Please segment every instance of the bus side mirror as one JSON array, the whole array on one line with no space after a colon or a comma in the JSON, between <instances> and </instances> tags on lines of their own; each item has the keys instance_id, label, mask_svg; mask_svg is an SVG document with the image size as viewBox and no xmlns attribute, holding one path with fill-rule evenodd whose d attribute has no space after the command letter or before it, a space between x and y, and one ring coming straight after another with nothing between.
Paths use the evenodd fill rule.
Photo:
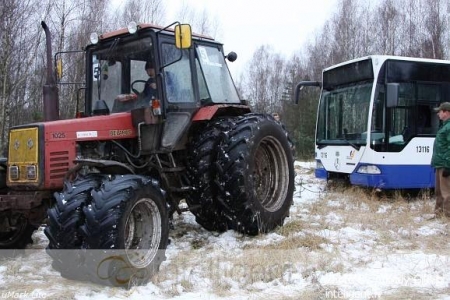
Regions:
<instances>
[{"instance_id":1,"label":"bus side mirror","mask_svg":"<svg viewBox=\"0 0 450 300\"><path fill-rule=\"evenodd\" d=\"M175 26L175 39L176 47L179 49L187 49L191 47L192 41L192 35L191 26L188 24L180 24Z\"/></svg>"},{"instance_id":2,"label":"bus side mirror","mask_svg":"<svg viewBox=\"0 0 450 300\"><path fill-rule=\"evenodd\" d=\"M298 104L300 96L300 92L303 88L305 86L315 86L320 88L322 86L320 82L314 81L301 81L296 85L294 93L294 100L295 104Z\"/></svg>"},{"instance_id":3,"label":"bus side mirror","mask_svg":"<svg viewBox=\"0 0 450 300\"><path fill-rule=\"evenodd\" d=\"M394 107L398 106L398 100L399 88L399 84L397 83L387 83L386 85L387 95L386 104L387 102L387 107Z\"/></svg>"}]
</instances>

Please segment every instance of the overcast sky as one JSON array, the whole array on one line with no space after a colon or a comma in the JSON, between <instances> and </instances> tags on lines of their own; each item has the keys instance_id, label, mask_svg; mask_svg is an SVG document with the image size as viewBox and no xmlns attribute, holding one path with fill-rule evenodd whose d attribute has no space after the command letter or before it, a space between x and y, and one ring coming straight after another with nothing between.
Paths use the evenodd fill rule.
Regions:
<instances>
[{"instance_id":1,"label":"overcast sky","mask_svg":"<svg viewBox=\"0 0 450 300\"><path fill-rule=\"evenodd\" d=\"M177 10L183 1L189 5L198 9L199 15L205 8L211 16L219 19L220 30L216 39L224 45L225 52L233 51L238 54L238 61L229 64L232 74L236 78L245 68L257 48L263 45L271 45L275 51L289 57L294 53L302 49L304 44L313 36L332 15L336 6L337 0L226 0L164 0L167 9L168 19L176 17Z\"/></svg>"},{"instance_id":2,"label":"overcast sky","mask_svg":"<svg viewBox=\"0 0 450 300\"><path fill-rule=\"evenodd\" d=\"M238 53L238 60L229 64L232 74L235 79L242 73L257 49L263 45L271 45L276 52L289 57L294 53L301 50L304 46L333 14L338 0L164 0L168 22L181 21L177 19L177 15L184 3L195 9L199 18L206 9L211 19L218 18L219 29L215 39L224 44L225 53L232 51ZM122 5L122 0L113 0L114 5Z\"/></svg>"}]
</instances>

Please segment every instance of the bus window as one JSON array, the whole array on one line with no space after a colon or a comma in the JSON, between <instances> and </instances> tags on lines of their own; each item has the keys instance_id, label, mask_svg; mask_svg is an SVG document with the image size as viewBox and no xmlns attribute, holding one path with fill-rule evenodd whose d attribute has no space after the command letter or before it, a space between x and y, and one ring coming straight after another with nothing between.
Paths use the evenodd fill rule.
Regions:
<instances>
[{"instance_id":1,"label":"bus window","mask_svg":"<svg viewBox=\"0 0 450 300\"><path fill-rule=\"evenodd\" d=\"M381 86L377 88L377 96L374 102L372 116L371 128L372 132L371 137L371 146L375 151L400 152L414 137L426 135L434 136L437 131L439 122L432 109L440 103L441 86L437 84L421 84L413 82L414 83L400 83L399 88L399 97L398 106L391 108L385 108L385 95L384 90Z\"/></svg>"},{"instance_id":2,"label":"bus window","mask_svg":"<svg viewBox=\"0 0 450 300\"><path fill-rule=\"evenodd\" d=\"M383 133L384 131L384 119L385 95L384 85L377 85L377 95L375 99L372 114L372 122L371 124L372 132L379 133Z\"/></svg>"},{"instance_id":3,"label":"bus window","mask_svg":"<svg viewBox=\"0 0 450 300\"><path fill-rule=\"evenodd\" d=\"M418 97L417 93L419 85L415 83L401 83L399 87L399 105L391 110L391 115L390 132L392 132L392 137L390 137L388 151L395 152L401 151L410 140L418 134L418 117L417 119L418 112L417 101Z\"/></svg>"}]
</instances>

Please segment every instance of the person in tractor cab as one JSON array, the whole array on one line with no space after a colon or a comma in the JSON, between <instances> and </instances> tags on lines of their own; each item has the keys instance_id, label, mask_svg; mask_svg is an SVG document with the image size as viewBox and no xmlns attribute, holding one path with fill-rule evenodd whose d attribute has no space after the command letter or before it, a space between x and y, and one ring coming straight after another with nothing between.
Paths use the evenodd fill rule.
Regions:
<instances>
[{"instance_id":1,"label":"person in tractor cab","mask_svg":"<svg viewBox=\"0 0 450 300\"><path fill-rule=\"evenodd\" d=\"M137 90L132 87L133 93L125 94L121 94L116 97L113 107L112 112L120 112L129 111L136 108L149 106L153 98L157 98L157 93L156 74L154 66L151 61L147 61L144 68L146 72L149 77L147 81L143 80L138 80L134 82L145 82L144 88L141 92Z\"/></svg>"},{"instance_id":2,"label":"person in tractor cab","mask_svg":"<svg viewBox=\"0 0 450 300\"><path fill-rule=\"evenodd\" d=\"M142 93L142 94L145 98L149 98L156 97L157 96L156 91L157 88L155 74L155 69L152 63L148 61L145 65L145 69L149 77L145 85L145 87Z\"/></svg>"}]
</instances>

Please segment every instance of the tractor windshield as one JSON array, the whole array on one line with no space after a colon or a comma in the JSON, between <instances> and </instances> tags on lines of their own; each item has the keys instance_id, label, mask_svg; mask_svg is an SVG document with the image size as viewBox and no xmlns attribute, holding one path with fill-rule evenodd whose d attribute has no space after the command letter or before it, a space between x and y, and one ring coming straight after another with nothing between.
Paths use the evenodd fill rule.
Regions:
<instances>
[{"instance_id":1,"label":"tractor windshield","mask_svg":"<svg viewBox=\"0 0 450 300\"><path fill-rule=\"evenodd\" d=\"M92 69L90 78L91 82L91 101L93 108L97 100L104 100L107 104L110 111L113 112L127 111L135 107L126 104L142 105L144 101L143 93L145 85L149 77L146 71L146 62L153 62L154 52L153 54L152 39L149 37L130 41L123 42L118 38L106 47L93 51L91 55ZM132 93L136 94L139 101L133 101L123 102L123 99L119 100L120 96ZM118 103L121 104L119 108Z\"/></svg>"},{"instance_id":2,"label":"tractor windshield","mask_svg":"<svg viewBox=\"0 0 450 300\"><path fill-rule=\"evenodd\" d=\"M203 45L201 46L197 46L198 62L203 77L199 79L199 83L200 95L202 103L206 103L210 102L217 103L241 103L229 71L225 61L223 53L217 47L208 47Z\"/></svg>"}]
</instances>

